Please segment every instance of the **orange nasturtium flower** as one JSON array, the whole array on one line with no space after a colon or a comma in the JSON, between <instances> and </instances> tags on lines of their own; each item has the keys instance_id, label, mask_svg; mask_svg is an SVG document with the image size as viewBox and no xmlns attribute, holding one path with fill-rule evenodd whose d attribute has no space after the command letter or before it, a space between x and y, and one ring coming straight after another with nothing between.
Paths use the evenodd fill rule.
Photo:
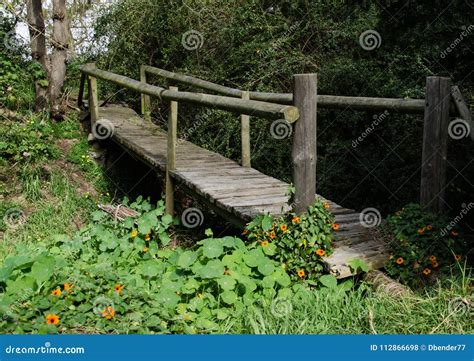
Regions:
<instances>
[{"instance_id":1,"label":"orange nasturtium flower","mask_svg":"<svg viewBox=\"0 0 474 361\"><path fill-rule=\"evenodd\" d=\"M462 257L460 256L462 255L454 255L454 257L456 261L460 261Z\"/></svg>"},{"instance_id":2,"label":"orange nasturtium flower","mask_svg":"<svg viewBox=\"0 0 474 361\"><path fill-rule=\"evenodd\" d=\"M425 230L425 227L424 227L422 228L421 228L417 230L418 234L424 234Z\"/></svg>"},{"instance_id":3,"label":"orange nasturtium flower","mask_svg":"<svg viewBox=\"0 0 474 361\"><path fill-rule=\"evenodd\" d=\"M300 222L300 217L295 216L295 217L292 218L292 223L295 224Z\"/></svg>"},{"instance_id":4,"label":"orange nasturtium flower","mask_svg":"<svg viewBox=\"0 0 474 361\"><path fill-rule=\"evenodd\" d=\"M287 231L288 228L286 224L282 224L280 227L280 230L284 232Z\"/></svg>"},{"instance_id":5,"label":"orange nasturtium flower","mask_svg":"<svg viewBox=\"0 0 474 361\"><path fill-rule=\"evenodd\" d=\"M433 226L431 225L429 225L425 228L428 230L432 230L433 228Z\"/></svg>"},{"instance_id":6,"label":"orange nasturtium flower","mask_svg":"<svg viewBox=\"0 0 474 361\"><path fill-rule=\"evenodd\" d=\"M68 291L69 292L72 288L73 287L72 284L68 283L64 283L63 287L64 289L64 291Z\"/></svg>"},{"instance_id":7,"label":"orange nasturtium flower","mask_svg":"<svg viewBox=\"0 0 474 361\"><path fill-rule=\"evenodd\" d=\"M247 235L249 233L248 229L244 229L242 233L242 235Z\"/></svg>"},{"instance_id":8,"label":"orange nasturtium flower","mask_svg":"<svg viewBox=\"0 0 474 361\"><path fill-rule=\"evenodd\" d=\"M275 239L276 237L276 235L274 231L272 231L269 233L269 237L272 239Z\"/></svg>"},{"instance_id":9,"label":"orange nasturtium flower","mask_svg":"<svg viewBox=\"0 0 474 361\"><path fill-rule=\"evenodd\" d=\"M303 278L305 276L305 272L304 269L299 269L297 273L300 278Z\"/></svg>"},{"instance_id":10,"label":"orange nasturtium flower","mask_svg":"<svg viewBox=\"0 0 474 361\"><path fill-rule=\"evenodd\" d=\"M149 241L151 237L150 238L150 234L147 233L144 238L145 241Z\"/></svg>"},{"instance_id":11,"label":"orange nasturtium flower","mask_svg":"<svg viewBox=\"0 0 474 361\"><path fill-rule=\"evenodd\" d=\"M325 209L329 209L330 207L329 203L328 202L324 202L323 205L323 206Z\"/></svg>"},{"instance_id":12,"label":"orange nasturtium flower","mask_svg":"<svg viewBox=\"0 0 474 361\"><path fill-rule=\"evenodd\" d=\"M396 262L398 265L402 265L404 263L404 259L402 257L398 257L400 258L397 258Z\"/></svg>"},{"instance_id":13,"label":"orange nasturtium flower","mask_svg":"<svg viewBox=\"0 0 474 361\"><path fill-rule=\"evenodd\" d=\"M434 268L438 268L439 267L439 263L436 261L432 262L433 269Z\"/></svg>"},{"instance_id":14,"label":"orange nasturtium flower","mask_svg":"<svg viewBox=\"0 0 474 361\"><path fill-rule=\"evenodd\" d=\"M332 228L334 231L338 231L340 227L339 224L335 223L333 225L332 223Z\"/></svg>"},{"instance_id":15,"label":"orange nasturtium flower","mask_svg":"<svg viewBox=\"0 0 474 361\"><path fill-rule=\"evenodd\" d=\"M46 323L49 324L55 325L59 324L59 320L60 320L59 316L55 314L49 314L44 318L46 319Z\"/></svg>"},{"instance_id":16,"label":"orange nasturtium flower","mask_svg":"<svg viewBox=\"0 0 474 361\"><path fill-rule=\"evenodd\" d=\"M423 271L423 273L426 277L427 276L431 273L431 269L427 268L426 267Z\"/></svg>"},{"instance_id":17,"label":"orange nasturtium flower","mask_svg":"<svg viewBox=\"0 0 474 361\"><path fill-rule=\"evenodd\" d=\"M267 247L269 244L269 242L267 241L262 241L261 244L262 247Z\"/></svg>"},{"instance_id":18,"label":"orange nasturtium flower","mask_svg":"<svg viewBox=\"0 0 474 361\"><path fill-rule=\"evenodd\" d=\"M317 249L316 252L317 255L321 256L321 257L325 255L325 250L321 249Z\"/></svg>"},{"instance_id":19,"label":"orange nasturtium flower","mask_svg":"<svg viewBox=\"0 0 474 361\"><path fill-rule=\"evenodd\" d=\"M107 306L102 313L102 316L107 319L109 320L112 319L115 315L115 309L111 306Z\"/></svg>"},{"instance_id":20,"label":"orange nasturtium flower","mask_svg":"<svg viewBox=\"0 0 474 361\"><path fill-rule=\"evenodd\" d=\"M453 230L451 233L452 236L457 236L460 234L458 232Z\"/></svg>"},{"instance_id":21,"label":"orange nasturtium flower","mask_svg":"<svg viewBox=\"0 0 474 361\"><path fill-rule=\"evenodd\" d=\"M436 256L433 255L429 256L430 263L431 261L432 263L437 261L437 260Z\"/></svg>"},{"instance_id":22,"label":"orange nasturtium flower","mask_svg":"<svg viewBox=\"0 0 474 361\"><path fill-rule=\"evenodd\" d=\"M51 295L54 296L60 296L61 294L62 293L60 288L57 288L51 292Z\"/></svg>"},{"instance_id":23,"label":"orange nasturtium flower","mask_svg":"<svg viewBox=\"0 0 474 361\"><path fill-rule=\"evenodd\" d=\"M119 293L123 290L124 286L120 284L116 284L114 288L116 293L119 294L121 294Z\"/></svg>"},{"instance_id":24,"label":"orange nasturtium flower","mask_svg":"<svg viewBox=\"0 0 474 361\"><path fill-rule=\"evenodd\" d=\"M138 233L137 230L133 229L131 233L131 237L133 238L137 237Z\"/></svg>"}]
</instances>

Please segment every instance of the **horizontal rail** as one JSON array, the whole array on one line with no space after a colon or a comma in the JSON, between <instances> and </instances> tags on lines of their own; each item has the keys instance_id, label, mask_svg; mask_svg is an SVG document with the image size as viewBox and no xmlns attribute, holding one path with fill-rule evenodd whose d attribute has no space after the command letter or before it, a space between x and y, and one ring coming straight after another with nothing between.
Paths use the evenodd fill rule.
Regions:
<instances>
[{"instance_id":1,"label":"horizontal rail","mask_svg":"<svg viewBox=\"0 0 474 361\"><path fill-rule=\"evenodd\" d=\"M331 95L317 95L317 103L319 108L340 109L365 110L391 110L396 112L413 113L423 114L425 105L424 99L410 99L388 98L366 97L337 96ZM238 89L224 86L194 77L172 72L162 69L150 66L144 66L145 72L171 80L231 97L242 97L242 91ZM293 104L293 93L276 93L258 92L252 91L250 94L250 99L260 101L284 104Z\"/></svg>"},{"instance_id":2,"label":"horizontal rail","mask_svg":"<svg viewBox=\"0 0 474 361\"><path fill-rule=\"evenodd\" d=\"M264 117L265 118L283 118L290 123L295 122L299 116L298 108L292 106L253 100L245 100L229 97L216 95L168 90L164 88L143 83L139 81L117 74L99 69L90 64L87 64L80 67L81 72L93 77L108 81L129 89L148 95L171 101L183 102L225 110L247 115Z\"/></svg>"}]
</instances>

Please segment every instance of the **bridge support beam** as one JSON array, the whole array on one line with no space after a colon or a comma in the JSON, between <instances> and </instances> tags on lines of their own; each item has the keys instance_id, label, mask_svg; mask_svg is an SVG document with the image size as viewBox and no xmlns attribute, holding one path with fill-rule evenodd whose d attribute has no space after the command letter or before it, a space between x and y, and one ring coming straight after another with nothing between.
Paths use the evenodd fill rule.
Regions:
<instances>
[{"instance_id":1,"label":"bridge support beam","mask_svg":"<svg viewBox=\"0 0 474 361\"><path fill-rule=\"evenodd\" d=\"M446 168L449 114L451 97L450 78L431 76L426 78L426 87L423 138L423 143L421 173L420 198L420 204L424 209L433 213L443 213L445 209Z\"/></svg>"},{"instance_id":2,"label":"bridge support beam","mask_svg":"<svg viewBox=\"0 0 474 361\"><path fill-rule=\"evenodd\" d=\"M307 207L314 202L316 191L316 140L317 132L316 128L317 112L317 74L295 74L294 79L293 104L298 108L300 117L295 123L294 128L292 150L293 180L295 190L293 210L298 213L306 211Z\"/></svg>"},{"instance_id":3,"label":"bridge support beam","mask_svg":"<svg viewBox=\"0 0 474 361\"><path fill-rule=\"evenodd\" d=\"M141 113L146 120L151 121L151 100L149 95L142 93L141 94ZM140 81L145 84L147 84L147 78L144 65L140 65Z\"/></svg>"},{"instance_id":4,"label":"bridge support beam","mask_svg":"<svg viewBox=\"0 0 474 361\"><path fill-rule=\"evenodd\" d=\"M165 195L165 205L167 214L174 215L174 187L172 178L170 172L176 170L176 154L177 132L178 104L179 103L175 101L170 101L170 107L168 120L167 141L167 154L166 173L165 188L166 186ZM170 87L170 90L178 91L178 87Z\"/></svg>"}]
</instances>

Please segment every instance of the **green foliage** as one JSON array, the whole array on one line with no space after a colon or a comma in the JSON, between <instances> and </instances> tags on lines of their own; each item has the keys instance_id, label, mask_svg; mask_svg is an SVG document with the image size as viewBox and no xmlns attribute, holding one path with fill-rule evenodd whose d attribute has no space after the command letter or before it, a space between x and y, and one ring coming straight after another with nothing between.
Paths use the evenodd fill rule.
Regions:
<instances>
[{"instance_id":1,"label":"green foliage","mask_svg":"<svg viewBox=\"0 0 474 361\"><path fill-rule=\"evenodd\" d=\"M36 162L47 159L54 159L59 156L59 152L54 143L58 134L56 130L57 125L52 124L48 121L38 117L31 116L26 122L7 122L0 127L0 156L12 162L18 162L23 163Z\"/></svg>"},{"instance_id":2,"label":"green foliage","mask_svg":"<svg viewBox=\"0 0 474 361\"><path fill-rule=\"evenodd\" d=\"M251 242L271 258L282 264L293 280L303 280L312 285L316 285L323 272L323 266L322 257L331 254L333 216L326 209L325 204L319 199L309 208L307 212L298 215L291 213L276 219L269 215L262 215L257 217L248 224L244 233Z\"/></svg>"},{"instance_id":3,"label":"green foliage","mask_svg":"<svg viewBox=\"0 0 474 361\"><path fill-rule=\"evenodd\" d=\"M231 237L203 239L193 249L161 248L169 242L168 231L173 219L164 213L164 204L160 200L156 207L140 199L128 205L139 212L141 216L118 223L101 211L94 212L92 216L93 222L82 229L72 237L55 233L48 242L40 242L29 248L6 258L0 270L0 310L3 316L0 321L0 325L5 332L28 333L48 333L71 331L78 327L85 331L126 333L133 332L184 332L188 333L217 331L219 323L246 312L255 305L269 306L275 297L289 297L293 294L290 279L282 267L265 255L261 248L247 247L240 238ZM47 324L49 314L59 318L59 324Z\"/></svg>"},{"instance_id":4,"label":"green foliage","mask_svg":"<svg viewBox=\"0 0 474 361\"><path fill-rule=\"evenodd\" d=\"M450 74L460 84L468 100L472 103L472 79L469 47L473 37L466 37L448 57L442 59L439 54L450 45L470 22L469 14L473 10L463 1L451 3L447 12L442 1L431 4L394 1L383 5L376 1L351 2L335 1L244 0L211 2L204 0L171 1L123 0L110 7L96 25L97 39L113 39L105 52L98 57L98 65L116 72L138 78L140 64L145 63L169 70L197 76L217 83L243 89L279 92L290 92L292 88L292 74L318 72L318 94L387 97L424 97L425 76ZM366 207L375 207L383 212L392 212L417 198L422 132L418 116L397 114L388 110L390 114L365 141L354 148L351 143L372 125L374 113L370 112L338 111L320 109L318 113L318 192L328 198L336 200L344 199L344 206L360 210ZM240 131L236 115L214 110L209 111L181 104L178 131L190 141L236 160L240 158ZM291 180L291 168L288 162L291 146L291 139L275 140L269 132L269 120L251 118L252 166L265 173L286 181ZM472 188L466 180L474 177L471 170L466 167L466 160L474 156L473 149L468 142L459 141L452 144L449 157L452 164L453 186L447 189L454 205L473 198ZM369 29L379 31L382 44L372 51L361 49L359 35ZM188 50L182 45L183 35L190 30L196 30L203 36L196 50ZM159 125L166 124L167 107L156 102L152 113ZM139 108L138 95L123 91L118 97ZM158 85L168 85L164 79L150 79ZM455 169L462 170L463 177L456 177ZM115 89L107 85L102 90L110 92Z\"/></svg>"},{"instance_id":5,"label":"green foliage","mask_svg":"<svg viewBox=\"0 0 474 361\"><path fill-rule=\"evenodd\" d=\"M35 98L34 87L34 81L45 77L40 65L26 60L25 57L26 52L25 45L20 42L18 36L14 36L14 23L1 12L0 15L0 39L3 39L0 43L0 107L3 106L13 109L27 109L32 107Z\"/></svg>"},{"instance_id":6,"label":"green foliage","mask_svg":"<svg viewBox=\"0 0 474 361\"><path fill-rule=\"evenodd\" d=\"M387 272L391 275L398 278L404 283L417 288L421 284L432 282L443 274L449 274L453 265L463 261L463 253L468 248L460 233L459 225L449 226L450 220L424 212L418 204L409 204L395 214L387 218L386 232L389 237L392 256L386 267Z\"/></svg>"}]
</instances>

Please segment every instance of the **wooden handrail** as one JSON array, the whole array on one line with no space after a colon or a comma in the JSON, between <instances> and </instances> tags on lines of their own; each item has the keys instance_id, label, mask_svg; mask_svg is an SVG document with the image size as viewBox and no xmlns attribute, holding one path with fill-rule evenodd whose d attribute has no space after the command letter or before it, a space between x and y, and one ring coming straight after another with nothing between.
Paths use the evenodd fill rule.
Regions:
<instances>
[{"instance_id":1,"label":"wooden handrail","mask_svg":"<svg viewBox=\"0 0 474 361\"><path fill-rule=\"evenodd\" d=\"M300 115L297 108L292 106L252 100L245 100L216 95L168 90L161 87L154 86L120 75L99 69L91 65L87 64L80 67L81 72L93 77L112 82L123 87L134 90L147 95L170 101L175 101L195 104L248 115L275 119L282 118L291 123L296 121Z\"/></svg>"},{"instance_id":2,"label":"wooden handrail","mask_svg":"<svg viewBox=\"0 0 474 361\"><path fill-rule=\"evenodd\" d=\"M425 103L423 99L380 98L376 97L357 97L345 96L323 95L317 95L318 108L362 110L391 110L395 112L414 113L423 114ZM194 77L172 72L151 66L143 65L143 69L147 73L195 87L231 97L242 97L242 90L217 84L201 79ZM276 93L260 92L250 91L250 99L253 100L284 104L293 104L293 93Z\"/></svg>"}]
</instances>

